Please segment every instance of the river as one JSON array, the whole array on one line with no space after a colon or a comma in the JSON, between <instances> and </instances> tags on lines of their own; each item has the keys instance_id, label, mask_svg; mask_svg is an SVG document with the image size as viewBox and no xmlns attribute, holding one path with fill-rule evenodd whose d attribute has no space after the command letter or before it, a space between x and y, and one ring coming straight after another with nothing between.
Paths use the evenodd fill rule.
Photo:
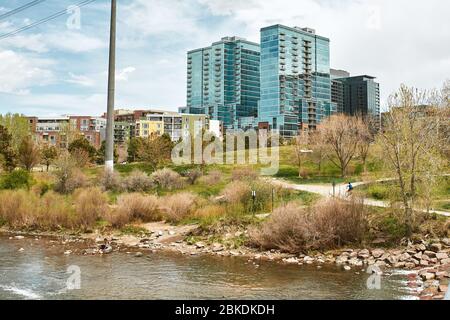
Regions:
<instances>
[{"instance_id":1,"label":"river","mask_svg":"<svg viewBox=\"0 0 450 320\"><path fill-rule=\"evenodd\" d=\"M187 256L165 253L149 253L139 258L123 251L103 256L64 255L66 248L49 240L29 238L18 240L0 236L0 300L11 299L32 299L41 300L64 299L296 299L415 299L408 284L407 275L401 272L394 272L381 276L381 290L371 290L366 287L369 275L359 270L346 271L334 266L324 266L320 269L315 266L286 265L273 262L263 262L258 266L241 258L200 256ZM80 290L67 290L66 282L70 275L66 272L71 265L80 271Z\"/></svg>"}]
</instances>

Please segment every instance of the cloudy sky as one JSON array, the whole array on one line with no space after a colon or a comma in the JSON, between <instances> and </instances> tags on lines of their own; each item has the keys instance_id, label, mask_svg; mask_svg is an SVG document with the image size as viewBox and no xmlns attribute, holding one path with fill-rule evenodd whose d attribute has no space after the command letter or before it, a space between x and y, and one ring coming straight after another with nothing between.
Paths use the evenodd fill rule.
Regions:
<instances>
[{"instance_id":1,"label":"cloudy sky","mask_svg":"<svg viewBox=\"0 0 450 320\"><path fill-rule=\"evenodd\" d=\"M437 88L450 76L450 1L441 0L245 0L119 0L118 15L117 87L116 106L131 108L155 108L173 110L185 105L186 51L208 45L224 36L235 35L259 42L259 31L261 27L279 23L288 25L315 28L318 34L331 38L331 67L345 69L354 75L365 74L376 76L381 84L382 102L402 83L422 88ZM106 86L108 54L109 0L100 0L81 8L80 29L74 16L66 15L13 37L2 39L2 35L51 15L82 0L48 0L18 14L2 19L1 15L31 1L27 0L0 0L0 113L18 112L30 115L49 115L70 114L101 115L106 107Z\"/></svg>"}]
</instances>

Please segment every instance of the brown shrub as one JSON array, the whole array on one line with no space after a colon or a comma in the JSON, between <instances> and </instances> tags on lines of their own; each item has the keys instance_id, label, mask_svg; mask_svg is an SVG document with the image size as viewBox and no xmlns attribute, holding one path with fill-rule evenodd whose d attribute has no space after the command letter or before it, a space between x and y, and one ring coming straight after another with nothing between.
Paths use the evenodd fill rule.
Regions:
<instances>
[{"instance_id":1,"label":"brown shrub","mask_svg":"<svg viewBox=\"0 0 450 320\"><path fill-rule=\"evenodd\" d=\"M117 207L106 216L106 220L111 223L115 227L121 227L137 220L144 222L158 221L160 218L159 202L157 196L145 196L141 194L134 193L120 196L117 201Z\"/></svg>"},{"instance_id":2,"label":"brown shrub","mask_svg":"<svg viewBox=\"0 0 450 320\"><path fill-rule=\"evenodd\" d=\"M170 169L166 168L162 169L154 172L151 176L153 180L160 188L165 189L171 190L175 189L179 189L183 187L183 181L180 175L176 172Z\"/></svg>"},{"instance_id":3,"label":"brown shrub","mask_svg":"<svg viewBox=\"0 0 450 320\"><path fill-rule=\"evenodd\" d=\"M46 194L41 198L33 192L29 192L22 190L16 191L7 191L0 193L0 218L6 222L8 226L14 229L33 229L38 228L44 231L52 231L72 227L72 220L74 211L71 205L63 196L50 192Z\"/></svg>"},{"instance_id":4,"label":"brown shrub","mask_svg":"<svg viewBox=\"0 0 450 320\"><path fill-rule=\"evenodd\" d=\"M233 181L225 187L223 191L222 190L222 195L227 203L237 203L245 205L250 202L252 196L251 191L252 191L249 185L241 181Z\"/></svg>"},{"instance_id":5,"label":"brown shrub","mask_svg":"<svg viewBox=\"0 0 450 320\"><path fill-rule=\"evenodd\" d=\"M208 174L200 178L201 183L211 186L219 184L222 180L222 174L220 171L216 170L211 170L213 171L208 172Z\"/></svg>"},{"instance_id":6,"label":"brown shrub","mask_svg":"<svg viewBox=\"0 0 450 320\"><path fill-rule=\"evenodd\" d=\"M55 173L56 182L54 188L55 191L59 193L66 194L72 193L75 189L85 187L87 183L87 179L86 177L77 166L77 161L68 153L63 153L58 159L55 163L58 169Z\"/></svg>"},{"instance_id":7,"label":"brown shrub","mask_svg":"<svg viewBox=\"0 0 450 320\"><path fill-rule=\"evenodd\" d=\"M122 179L120 175L120 174L115 171L103 170L100 176L100 183L104 191L120 191L122 188Z\"/></svg>"},{"instance_id":8,"label":"brown shrub","mask_svg":"<svg viewBox=\"0 0 450 320\"><path fill-rule=\"evenodd\" d=\"M190 185L194 185L197 181L197 180L203 176L202 171L199 169L193 169L186 172L185 177L186 177L188 182Z\"/></svg>"},{"instance_id":9,"label":"brown shrub","mask_svg":"<svg viewBox=\"0 0 450 320\"><path fill-rule=\"evenodd\" d=\"M134 170L129 176L124 179L123 184L123 189L127 190L129 192L142 192L147 191L153 188L154 188L154 184L151 178L145 173L139 170Z\"/></svg>"},{"instance_id":10,"label":"brown shrub","mask_svg":"<svg viewBox=\"0 0 450 320\"><path fill-rule=\"evenodd\" d=\"M71 204L67 201L65 197L50 191L43 196L40 200L39 210L39 214L37 220L37 225L41 230L45 230L54 231L66 228L70 228L73 226L74 210Z\"/></svg>"},{"instance_id":11,"label":"brown shrub","mask_svg":"<svg viewBox=\"0 0 450 320\"><path fill-rule=\"evenodd\" d=\"M160 199L161 208L164 212L164 216L168 221L173 222L178 222L182 220L188 216L194 211L196 204L197 200L197 196L188 192L185 192L166 196Z\"/></svg>"},{"instance_id":12,"label":"brown shrub","mask_svg":"<svg viewBox=\"0 0 450 320\"><path fill-rule=\"evenodd\" d=\"M277 209L268 221L262 224L261 228L254 228L250 230L250 243L265 249L278 249L287 252L295 253L304 252L310 250L318 250L331 249L350 244L358 243L362 241L367 226L366 219L366 209L362 203L354 200L351 202L345 202L341 200L334 199L324 201L314 206L308 211L299 207L299 205L291 203Z\"/></svg>"},{"instance_id":13,"label":"brown shrub","mask_svg":"<svg viewBox=\"0 0 450 320\"><path fill-rule=\"evenodd\" d=\"M75 207L76 217L74 222L74 226L85 229L89 229L93 227L97 221L105 215L108 210L108 199L106 194L102 192L100 188L90 188L86 189L78 190L74 196L75 202Z\"/></svg>"},{"instance_id":14,"label":"brown shrub","mask_svg":"<svg viewBox=\"0 0 450 320\"><path fill-rule=\"evenodd\" d=\"M36 225L36 212L39 208L39 198L34 194L24 190L18 190L14 191L4 191L0 193L0 218L5 221L6 221L9 226L14 229L19 228L28 228Z\"/></svg>"},{"instance_id":15,"label":"brown shrub","mask_svg":"<svg viewBox=\"0 0 450 320\"><path fill-rule=\"evenodd\" d=\"M232 180L235 181L241 181L245 180L250 181L254 180L258 178L258 174L256 171L249 167L250 168L237 168L233 169L232 174Z\"/></svg>"}]
</instances>

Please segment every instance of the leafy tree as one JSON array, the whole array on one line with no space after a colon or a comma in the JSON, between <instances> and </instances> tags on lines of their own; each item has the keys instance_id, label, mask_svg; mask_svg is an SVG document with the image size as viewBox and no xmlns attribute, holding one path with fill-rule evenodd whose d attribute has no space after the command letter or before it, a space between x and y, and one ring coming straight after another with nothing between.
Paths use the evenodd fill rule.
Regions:
<instances>
[{"instance_id":1,"label":"leafy tree","mask_svg":"<svg viewBox=\"0 0 450 320\"><path fill-rule=\"evenodd\" d=\"M19 114L14 114L8 113L5 115L0 115L0 125L5 127L12 136L11 141L11 146L14 152L17 152L24 138L30 135L30 129L29 124L27 118Z\"/></svg>"},{"instance_id":2,"label":"leafy tree","mask_svg":"<svg viewBox=\"0 0 450 320\"><path fill-rule=\"evenodd\" d=\"M48 144L46 144L42 147L41 152L41 159L42 163L46 166L47 173L49 170L49 168L50 166L58 156L58 151L56 147Z\"/></svg>"},{"instance_id":3,"label":"leafy tree","mask_svg":"<svg viewBox=\"0 0 450 320\"><path fill-rule=\"evenodd\" d=\"M105 160L106 148L106 141L103 141L100 148L97 150L96 161L97 164L104 164ZM118 146L114 145L114 162L117 163L118 161L119 156L117 147Z\"/></svg>"},{"instance_id":4,"label":"leafy tree","mask_svg":"<svg viewBox=\"0 0 450 320\"><path fill-rule=\"evenodd\" d=\"M87 162L92 162L92 161L95 157L97 153L97 150L90 143L85 137L79 137L71 142L69 145L68 150L71 155L76 158L84 157L88 156Z\"/></svg>"},{"instance_id":5,"label":"leafy tree","mask_svg":"<svg viewBox=\"0 0 450 320\"><path fill-rule=\"evenodd\" d=\"M0 126L0 153L2 161L2 165L4 169L8 171L12 171L16 167L15 158L15 154L14 150L12 146L12 135L9 133L7 128L1 125Z\"/></svg>"},{"instance_id":6,"label":"leafy tree","mask_svg":"<svg viewBox=\"0 0 450 320\"><path fill-rule=\"evenodd\" d=\"M389 98L389 112L386 114L383 129L378 138L378 142L383 150L382 159L398 181L398 196L394 192L390 193L402 202L404 213L404 220L407 231L407 235L411 235L415 224L414 213L420 198L426 198L429 189L436 185L437 178L441 175L446 165L441 150L448 142L446 136L439 134L443 123L448 123L448 116L447 109L441 107L443 97L439 97L438 94L407 87L403 85L398 92Z\"/></svg>"},{"instance_id":7,"label":"leafy tree","mask_svg":"<svg viewBox=\"0 0 450 320\"><path fill-rule=\"evenodd\" d=\"M161 136L153 135L147 138L148 139L143 139L138 151L138 156L139 160L147 163L155 170L162 164L170 160L173 146L170 136L165 134Z\"/></svg>"},{"instance_id":8,"label":"leafy tree","mask_svg":"<svg viewBox=\"0 0 450 320\"><path fill-rule=\"evenodd\" d=\"M138 154L139 150L141 147L143 139L138 137L134 137L129 140L127 152L128 152L128 161L130 162L134 162L138 160Z\"/></svg>"},{"instance_id":9,"label":"leafy tree","mask_svg":"<svg viewBox=\"0 0 450 320\"><path fill-rule=\"evenodd\" d=\"M22 141L19 147L18 152L18 156L19 164L25 169L30 172L34 166L38 164L40 160L40 151L39 149L31 137L32 136L26 136Z\"/></svg>"}]
</instances>

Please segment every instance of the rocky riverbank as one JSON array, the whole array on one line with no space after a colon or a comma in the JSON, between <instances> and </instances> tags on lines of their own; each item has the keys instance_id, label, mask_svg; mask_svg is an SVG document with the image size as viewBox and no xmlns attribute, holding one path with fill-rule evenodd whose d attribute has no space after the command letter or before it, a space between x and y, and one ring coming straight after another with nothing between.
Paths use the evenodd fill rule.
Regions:
<instances>
[{"instance_id":1,"label":"rocky riverbank","mask_svg":"<svg viewBox=\"0 0 450 320\"><path fill-rule=\"evenodd\" d=\"M282 264L315 265L319 268L326 264L334 264L340 266L347 272L354 272L359 274L365 272L382 274L392 269L409 271L410 284L421 299L443 299L448 288L450 273L450 239L436 239L407 242L404 246L392 249L378 248L353 249L349 248L325 252L316 252L308 254L292 255L273 250L269 251L261 251L243 246L235 247L228 245L226 241L216 242L205 240L194 241L188 237L197 227L193 226L172 226L162 223L145 224L145 233L132 235L114 234L101 234L97 233L78 235L44 234L36 233L30 234L10 235L10 239L22 240L26 237L33 237L37 240L43 236L58 236L54 243L62 246L62 253L66 255L76 254L85 255L105 254L101 246L107 243L112 247L112 252L124 251L136 257L141 257L147 252L168 251L190 256L203 255L213 255L225 257L243 257L257 269L261 261L274 261ZM226 234L225 238L241 238L245 232L238 231L233 234Z\"/></svg>"}]
</instances>

